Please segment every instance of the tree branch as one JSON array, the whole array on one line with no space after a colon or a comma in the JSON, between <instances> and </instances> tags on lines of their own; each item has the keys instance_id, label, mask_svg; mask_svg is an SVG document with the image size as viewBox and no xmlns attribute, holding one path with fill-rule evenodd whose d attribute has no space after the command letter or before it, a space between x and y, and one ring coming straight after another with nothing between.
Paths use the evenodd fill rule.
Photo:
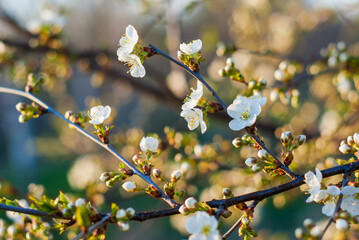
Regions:
<instances>
[{"instance_id":1,"label":"tree branch","mask_svg":"<svg viewBox=\"0 0 359 240\"><path fill-rule=\"evenodd\" d=\"M110 220L111 216L112 215L108 214L107 215L103 217L100 221L89 227L86 231L82 232L73 239L74 240L84 239L90 234L96 230L101 228L107 224Z\"/></svg>"}]
</instances>

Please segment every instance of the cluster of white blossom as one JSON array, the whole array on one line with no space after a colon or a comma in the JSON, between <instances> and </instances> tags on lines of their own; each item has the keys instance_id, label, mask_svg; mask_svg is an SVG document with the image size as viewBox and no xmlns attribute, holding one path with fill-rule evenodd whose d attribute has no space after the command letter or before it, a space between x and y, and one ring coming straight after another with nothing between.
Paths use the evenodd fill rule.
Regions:
<instances>
[{"instance_id":1,"label":"cluster of white blossom","mask_svg":"<svg viewBox=\"0 0 359 240\"><path fill-rule=\"evenodd\" d=\"M120 48L117 50L118 60L124 62L130 66L130 72L131 76L135 77L139 77L141 78L145 76L146 72L144 67L143 67L141 59L135 54L133 54L134 49L139 39L139 37L136 30L132 25L128 25L126 29L126 32L124 36L120 39L119 44Z\"/></svg>"},{"instance_id":2,"label":"cluster of white blossom","mask_svg":"<svg viewBox=\"0 0 359 240\"><path fill-rule=\"evenodd\" d=\"M89 114L88 114L91 120L88 122L94 125L99 125L103 123L110 115L111 113L111 107L107 106L104 107L100 105L99 106L93 107L90 109Z\"/></svg>"}]
</instances>

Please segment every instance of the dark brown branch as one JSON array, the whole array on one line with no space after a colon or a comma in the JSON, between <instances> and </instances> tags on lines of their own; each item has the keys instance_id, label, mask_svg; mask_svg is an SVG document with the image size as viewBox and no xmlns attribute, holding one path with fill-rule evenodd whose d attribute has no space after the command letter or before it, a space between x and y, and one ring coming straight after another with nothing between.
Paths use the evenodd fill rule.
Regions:
<instances>
[{"instance_id":1,"label":"dark brown branch","mask_svg":"<svg viewBox=\"0 0 359 240\"><path fill-rule=\"evenodd\" d=\"M96 230L101 228L107 224L110 220L111 216L112 215L108 214L107 215L103 217L100 221L89 227L86 231L82 232L73 239L74 240L84 239L90 234Z\"/></svg>"},{"instance_id":2,"label":"dark brown branch","mask_svg":"<svg viewBox=\"0 0 359 240\"><path fill-rule=\"evenodd\" d=\"M37 216L48 218L67 219L71 220L70 219L61 215L48 213L49 212L45 212L34 209L20 207L7 205L5 204L0 204L0 210L10 211L27 214Z\"/></svg>"}]
</instances>

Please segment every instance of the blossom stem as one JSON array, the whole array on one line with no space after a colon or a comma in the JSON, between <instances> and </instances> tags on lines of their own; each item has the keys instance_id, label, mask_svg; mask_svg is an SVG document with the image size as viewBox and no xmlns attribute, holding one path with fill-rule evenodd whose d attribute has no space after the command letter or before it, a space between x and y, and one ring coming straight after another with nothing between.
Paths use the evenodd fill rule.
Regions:
<instances>
[{"instance_id":1,"label":"blossom stem","mask_svg":"<svg viewBox=\"0 0 359 240\"><path fill-rule=\"evenodd\" d=\"M268 152L274 159L279 166L285 173L285 174L289 176L292 180L297 178L298 176L294 173L278 159L275 155L275 154L270 151L260 139L259 137L247 128L245 128L246 132L251 135L251 136L262 149Z\"/></svg>"},{"instance_id":2,"label":"blossom stem","mask_svg":"<svg viewBox=\"0 0 359 240\"><path fill-rule=\"evenodd\" d=\"M231 228L222 236L222 240L224 240L228 238L236 229L242 225L242 220L245 214L243 214ZM248 210L253 210L257 205L260 201L261 200L254 200L248 208Z\"/></svg>"},{"instance_id":3,"label":"blossom stem","mask_svg":"<svg viewBox=\"0 0 359 240\"><path fill-rule=\"evenodd\" d=\"M96 230L104 226L110 221L111 215L112 214L106 214L101 220L91 226L85 231L82 232L73 239L74 240L84 239L90 234Z\"/></svg>"},{"instance_id":4,"label":"blossom stem","mask_svg":"<svg viewBox=\"0 0 359 240\"><path fill-rule=\"evenodd\" d=\"M176 64L184 69L195 78L204 84L205 86L215 98L219 101L223 108L223 109L227 109L227 105L218 95L211 87L203 78L199 72L195 72L182 63L176 60L167 54L156 47L150 44L149 46L158 54L163 56Z\"/></svg>"},{"instance_id":5,"label":"blossom stem","mask_svg":"<svg viewBox=\"0 0 359 240\"><path fill-rule=\"evenodd\" d=\"M322 237L323 239L325 233L329 227L331 223L335 220L337 212L338 212L343 199L343 195L344 194L340 193L337 204L336 205L334 212L328 221L323 229L321 237L320 236L319 240L322 240ZM346 172L345 171L344 176L342 183L342 188L347 185L349 176L350 176L350 172Z\"/></svg>"},{"instance_id":6,"label":"blossom stem","mask_svg":"<svg viewBox=\"0 0 359 240\"><path fill-rule=\"evenodd\" d=\"M105 144L101 141L83 129L79 126L73 123L67 119L61 114L30 93L14 89L4 87L0 87L0 92L7 93L24 97L31 100L35 102L48 111L66 122L71 125L79 132L108 151L127 166L129 168L138 176L143 179L148 183L156 188L161 194L161 198L171 206L174 207L177 203L168 197L156 184L151 178L150 176L145 175L130 163L116 151L115 151L111 145Z\"/></svg>"}]
</instances>

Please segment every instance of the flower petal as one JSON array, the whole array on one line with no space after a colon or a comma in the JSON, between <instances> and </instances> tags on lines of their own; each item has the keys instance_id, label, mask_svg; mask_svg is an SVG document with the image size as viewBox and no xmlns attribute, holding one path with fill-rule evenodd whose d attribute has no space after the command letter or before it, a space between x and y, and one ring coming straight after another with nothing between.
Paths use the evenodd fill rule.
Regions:
<instances>
[{"instance_id":1,"label":"flower petal","mask_svg":"<svg viewBox=\"0 0 359 240\"><path fill-rule=\"evenodd\" d=\"M230 121L229 124L230 129L235 130L233 131L238 131L245 128L247 126L245 121L244 121L240 119L234 119Z\"/></svg>"},{"instance_id":2,"label":"flower petal","mask_svg":"<svg viewBox=\"0 0 359 240\"><path fill-rule=\"evenodd\" d=\"M330 201L331 202L328 202L323 206L322 211L323 214L329 217L330 216L332 216L335 210L335 208L336 204L334 202Z\"/></svg>"},{"instance_id":3,"label":"flower petal","mask_svg":"<svg viewBox=\"0 0 359 240\"><path fill-rule=\"evenodd\" d=\"M341 192L339 188L337 186L331 185L333 186L328 186L327 191L328 193L334 196L336 196L340 195L340 191Z\"/></svg>"}]
</instances>

